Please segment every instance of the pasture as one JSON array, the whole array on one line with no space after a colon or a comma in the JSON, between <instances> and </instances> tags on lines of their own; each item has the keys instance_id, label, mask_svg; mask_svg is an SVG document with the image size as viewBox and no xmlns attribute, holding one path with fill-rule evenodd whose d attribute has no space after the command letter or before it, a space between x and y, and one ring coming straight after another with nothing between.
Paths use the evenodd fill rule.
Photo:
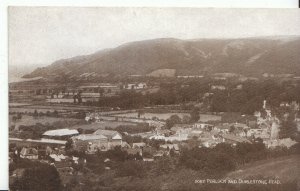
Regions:
<instances>
[{"instance_id":1,"label":"pasture","mask_svg":"<svg viewBox=\"0 0 300 191\"><path fill-rule=\"evenodd\" d=\"M51 125L55 126L59 125L61 126L65 126L65 128L70 127L77 124L87 123L83 120L71 118L59 118L43 116L39 117L35 117L27 115L23 115L21 119L14 122L12 119L12 116L14 115L9 115L9 120L10 126L13 125L16 127L18 127L22 125L25 126L30 126L34 125L38 123L45 125Z\"/></svg>"},{"instance_id":2,"label":"pasture","mask_svg":"<svg viewBox=\"0 0 300 191\"><path fill-rule=\"evenodd\" d=\"M111 121L102 121L98 123L85 124L79 125L75 125L69 128L74 129L78 129L80 128L84 130L90 130L105 129L106 127L111 128L115 128L122 125L123 126L135 126L138 124L136 123L127 122Z\"/></svg>"},{"instance_id":3,"label":"pasture","mask_svg":"<svg viewBox=\"0 0 300 191\"><path fill-rule=\"evenodd\" d=\"M140 116L140 118L145 119L151 119L154 117L158 118L160 120L165 120L169 118L170 116L174 115L178 115L181 119L185 116L188 116L189 118L190 114L188 113L175 113L169 112L171 113L145 113ZM217 121L221 120L221 116L208 114L200 114L200 121L204 122L211 121ZM114 116L118 117L133 118L138 118L138 113L136 112L132 112L130 113L126 113L111 115Z\"/></svg>"}]
</instances>

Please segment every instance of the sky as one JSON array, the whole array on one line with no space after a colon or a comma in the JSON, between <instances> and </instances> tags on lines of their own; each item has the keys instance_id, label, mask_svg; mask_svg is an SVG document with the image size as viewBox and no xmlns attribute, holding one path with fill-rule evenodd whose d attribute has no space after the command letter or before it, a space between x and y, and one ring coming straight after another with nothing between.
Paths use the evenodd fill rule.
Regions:
<instances>
[{"instance_id":1,"label":"sky","mask_svg":"<svg viewBox=\"0 0 300 191\"><path fill-rule=\"evenodd\" d=\"M160 38L197 39L206 38L236 38L262 36L295 35L300 35L300 11L297 9L228 9L206 8L98 8L92 7L88 8L72 7L10 7L8 16L9 64L20 66L45 66L50 64L59 59L68 58L80 55L90 54L103 49L116 47L124 43L142 40Z\"/></svg>"}]
</instances>

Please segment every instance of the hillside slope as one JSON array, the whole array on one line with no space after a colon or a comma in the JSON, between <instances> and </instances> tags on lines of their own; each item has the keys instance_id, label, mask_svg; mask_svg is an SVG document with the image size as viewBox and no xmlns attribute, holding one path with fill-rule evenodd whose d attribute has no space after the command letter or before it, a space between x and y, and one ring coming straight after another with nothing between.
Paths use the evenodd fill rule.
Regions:
<instances>
[{"instance_id":1,"label":"hillside slope","mask_svg":"<svg viewBox=\"0 0 300 191\"><path fill-rule=\"evenodd\" d=\"M118 47L97 52L93 54L60 60L55 62L49 66L37 69L25 77L50 76L64 74L76 76L85 73L89 74L93 73L99 75L115 74L116 75L146 75L161 69L175 69L177 75L198 75L221 72L230 72L256 76L266 72L268 73L281 74L289 73L293 74L300 75L300 37L295 37L286 38L259 38L237 39L208 39L192 40L166 39L158 39L127 43Z\"/></svg>"},{"instance_id":2,"label":"hillside slope","mask_svg":"<svg viewBox=\"0 0 300 191\"><path fill-rule=\"evenodd\" d=\"M234 178L245 179L253 177L275 178L279 179L282 183L285 182L289 182L297 180L300 181L300 155L293 155L295 156L282 157L280 158L261 161L248 165L243 168L228 174L227 177Z\"/></svg>"}]
</instances>

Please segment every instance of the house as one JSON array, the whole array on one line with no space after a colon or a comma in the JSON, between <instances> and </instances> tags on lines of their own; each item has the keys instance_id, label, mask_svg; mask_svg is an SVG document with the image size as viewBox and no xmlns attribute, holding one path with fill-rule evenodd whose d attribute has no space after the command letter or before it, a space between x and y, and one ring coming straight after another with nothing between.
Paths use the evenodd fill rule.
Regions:
<instances>
[{"instance_id":1,"label":"house","mask_svg":"<svg viewBox=\"0 0 300 191\"><path fill-rule=\"evenodd\" d=\"M198 147L202 147L203 146L209 148L214 147L218 144L222 142L220 139L209 139L207 140L201 143L203 144L202 145Z\"/></svg>"},{"instance_id":2,"label":"house","mask_svg":"<svg viewBox=\"0 0 300 191\"><path fill-rule=\"evenodd\" d=\"M55 162L59 162L65 160L66 160L67 157L65 155L61 154L60 155L56 154L50 154L49 157L53 159Z\"/></svg>"},{"instance_id":3,"label":"house","mask_svg":"<svg viewBox=\"0 0 300 191\"><path fill-rule=\"evenodd\" d=\"M185 133L181 133L179 134L173 135L165 138L164 140L167 141L172 141L170 142L177 141L184 141L188 140L188 135L190 135Z\"/></svg>"},{"instance_id":4,"label":"house","mask_svg":"<svg viewBox=\"0 0 300 191\"><path fill-rule=\"evenodd\" d=\"M150 120L146 120L143 122L148 123L148 125L153 127L160 128L164 126L165 124L166 123L162 121Z\"/></svg>"},{"instance_id":5,"label":"house","mask_svg":"<svg viewBox=\"0 0 300 191\"><path fill-rule=\"evenodd\" d=\"M223 142L227 142L228 143L236 145L234 144L238 143L251 143L250 141L245 138L233 135L234 134L222 134L221 137L223 138Z\"/></svg>"},{"instance_id":6,"label":"house","mask_svg":"<svg viewBox=\"0 0 300 191\"><path fill-rule=\"evenodd\" d=\"M43 133L43 137L52 139L65 140L72 137L73 136L77 135L80 133L75 129L57 129L55 130L50 130Z\"/></svg>"},{"instance_id":7,"label":"house","mask_svg":"<svg viewBox=\"0 0 300 191\"><path fill-rule=\"evenodd\" d=\"M147 88L147 84L145 83L144 83L140 82L142 83L130 83L123 86L124 89L135 89L133 90L139 89L143 89Z\"/></svg>"},{"instance_id":8,"label":"house","mask_svg":"<svg viewBox=\"0 0 300 191\"><path fill-rule=\"evenodd\" d=\"M238 129L249 129L248 125L247 125L243 123L235 123L231 124L231 125Z\"/></svg>"},{"instance_id":9,"label":"house","mask_svg":"<svg viewBox=\"0 0 300 191\"><path fill-rule=\"evenodd\" d=\"M201 141L202 146L206 147L210 148L208 147L213 147L217 145L217 144L222 142L222 138L221 140L219 133L215 130L210 131L212 132L205 132L197 139Z\"/></svg>"},{"instance_id":10,"label":"house","mask_svg":"<svg viewBox=\"0 0 300 191\"><path fill-rule=\"evenodd\" d=\"M131 147L127 142L123 141L122 140L121 148L131 148Z\"/></svg>"},{"instance_id":11,"label":"house","mask_svg":"<svg viewBox=\"0 0 300 191\"><path fill-rule=\"evenodd\" d=\"M74 137L72 137L73 142L73 146L75 150L85 151L90 154L94 153L99 150L106 151L104 150L108 150L109 145L108 144L108 138L102 135L86 134L82 134Z\"/></svg>"},{"instance_id":12,"label":"house","mask_svg":"<svg viewBox=\"0 0 300 191\"><path fill-rule=\"evenodd\" d=\"M153 162L155 160L152 158L147 158L143 157L143 161L148 162Z\"/></svg>"},{"instance_id":13,"label":"house","mask_svg":"<svg viewBox=\"0 0 300 191\"><path fill-rule=\"evenodd\" d=\"M165 152L161 150L156 151L153 155L153 158L156 159L164 156L165 154Z\"/></svg>"},{"instance_id":14,"label":"house","mask_svg":"<svg viewBox=\"0 0 300 191\"><path fill-rule=\"evenodd\" d=\"M160 145L160 148L164 149L169 151L170 150L172 149L176 152L174 153L179 153L179 148L178 144L162 144L164 145Z\"/></svg>"},{"instance_id":15,"label":"house","mask_svg":"<svg viewBox=\"0 0 300 191\"><path fill-rule=\"evenodd\" d=\"M293 140L290 138L286 138L284 139L280 139L270 140L264 141L264 143L267 147L268 148L284 147L289 148L296 144L297 142Z\"/></svg>"},{"instance_id":16,"label":"house","mask_svg":"<svg viewBox=\"0 0 300 191\"><path fill-rule=\"evenodd\" d=\"M224 124L220 124L218 125L213 127L213 130L220 131L218 132L225 133L229 133L229 131L231 127L229 123L222 123Z\"/></svg>"},{"instance_id":17,"label":"house","mask_svg":"<svg viewBox=\"0 0 300 191\"><path fill-rule=\"evenodd\" d=\"M244 137L248 136L247 135L247 134L244 130L240 129L235 129L232 133L237 136Z\"/></svg>"},{"instance_id":18,"label":"house","mask_svg":"<svg viewBox=\"0 0 300 191\"><path fill-rule=\"evenodd\" d=\"M166 137L163 135L152 135L154 136L150 136L149 139L161 140L165 140Z\"/></svg>"},{"instance_id":19,"label":"house","mask_svg":"<svg viewBox=\"0 0 300 191\"><path fill-rule=\"evenodd\" d=\"M193 128L197 128L209 130L210 128L210 131L213 127L213 125L205 123L194 123L193 126Z\"/></svg>"},{"instance_id":20,"label":"house","mask_svg":"<svg viewBox=\"0 0 300 191\"><path fill-rule=\"evenodd\" d=\"M142 152L143 152L141 148L125 148L127 149L123 149L127 152L128 155L138 155L142 156Z\"/></svg>"},{"instance_id":21,"label":"house","mask_svg":"<svg viewBox=\"0 0 300 191\"><path fill-rule=\"evenodd\" d=\"M167 129L157 129L156 132L157 136L158 135L170 136L172 133L172 131Z\"/></svg>"},{"instance_id":22,"label":"house","mask_svg":"<svg viewBox=\"0 0 300 191\"><path fill-rule=\"evenodd\" d=\"M186 131L186 129L190 129L190 131L193 127L193 125L187 124L174 124L172 128L170 130L174 133L178 133Z\"/></svg>"},{"instance_id":23,"label":"house","mask_svg":"<svg viewBox=\"0 0 300 191\"><path fill-rule=\"evenodd\" d=\"M101 135L107 138L108 142L109 142L110 148L117 146L121 146L122 144L122 135L116 131L110 130L105 130L99 129L92 134L97 135Z\"/></svg>"},{"instance_id":24,"label":"house","mask_svg":"<svg viewBox=\"0 0 300 191\"><path fill-rule=\"evenodd\" d=\"M132 143L132 148L142 148L146 146L146 143L142 142L138 143Z\"/></svg>"},{"instance_id":25,"label":"house","mask_svg":"<svg viewBox=\"0 0 300 191\"><path fill-rule=\"evenodd\" d=\"M254 138L257 138L255 139L259 138L263 140L264 141L271 139L270 138L270 134L268 133L264 133L264 132L260 134L254 134Z\"/></svg>"},{"instance_id":26,"label":"house","mask_svg":"<svg viewBox=\"0 0 300 191\"><path fill-rule=\"evenodd\" d=\"M99 129L92 134L83 134L76 136L72 137L73 142L73 146L75 150L79 150L87 152L89 154L93 154L98 151L106 151L111 149L115 147L116 146L126 147L130 148L130 145L127 143L122 141L122 135L116 131Z\"/></svg>"},{"instance_id":27,"label":"house","mask_svg":"<svg viewBox=\"0 0 300 191\"><path fill-rule=\"evenodd\" d=\"M29 148L23 147L20 153L20 157L23 158L34 160L37 160L38 158L38 150L34 148Z\"/></svg>"},{"instance_id":28,"label":"house","mask_svg":"<svg viewBox=\"0 0 300 191\"><path fill-rule=\"evenodd\" d=\"M265 129L259 128L251 128L253 129L249 129L246 134L247 137L255 136L264 134L268 134L267 131L266 127Z\"/></svg>"},{"instance_id":29,"label":"house","mask_svg":"<svg viewBox=\"0 0 300 191\"><path fill-rule=\"evenodd\" d=\"M201 130L200 130L195 129L191 131L188 135L189 138L198 137L204 132Z\"/></svg>"}]
</instances>

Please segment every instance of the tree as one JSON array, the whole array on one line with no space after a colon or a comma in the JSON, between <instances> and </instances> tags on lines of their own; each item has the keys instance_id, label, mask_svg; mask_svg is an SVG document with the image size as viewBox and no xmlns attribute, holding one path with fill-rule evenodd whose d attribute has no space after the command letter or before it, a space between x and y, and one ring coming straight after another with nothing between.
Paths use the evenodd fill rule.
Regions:
<instances>
[{"instance_id":1,"label":"tree","mask_svg":"<svg viewBox=\"0 0 300 191\"><path fill-rule=\"evenodd\" d=\"M66 150L68 150L72 149L72 145L73 143L72 139L68 139L66 143L66 147L65 145Z\"/></svg>"},{"instance_id":2,"label":"tree","mask_svg":"<svg viewBox=\"0 0 300 191\"><path fill-rule=\"evenodd\" d=\"M232 125L231 127L230 125L229 132L232 133L235 131L235 127Z\"/></svg>"},{"instance_id":3,"label":"tree","mask_svg":"<svg viewBox=\"0 0 300 191\"><path fill-rule=\"evenodd\" d=\"M38 113L37 110L34 110L33 117L36 117L34 118L38 117Z\"/></svg>"},{"instance_id":4,"label":"tree","mask_svg":"<svg viewBox=\"0 0 300 191\"><path fill-rule=\"evenodd\" d=\"M18 112L17 117L18 120L22 119L22 115L23 114L19 113Z\"/></svg>"},{"instance_id":5,"label":"tree","mask_svg":"<svg viewBox=\"0 0 300 191\"><path fill-rule=\"evenodd\" d=\"M200 117L200 114L198 109L194 108L190 114L191 117L190 122L193 122L191 123L199 121Z\"/></svg>"},{"instance_id":6,"label":"tree","mask_svg":"<svg viewBox=\"0 0 300 191\"><path fill-rule=\"evenodd\" d=\"M98 92L101 98L102 97L103 97L105 90L104 89L100 87L98 90Z\"/></svg>"},{"instance_id":7,"label":"tree","mask_svg":"<svg viewBox=\"0 0 300 191\"><path fill-rule=\"evenodd\" d=\"M140 116L143 115L145 114L145 111L141 109L142 110L138 110L138 118L142 117Z\"/></svg>"},{"instance_id":8,"label":"tree","mask_svg":"<svg viewBox=\"0 0 300 191\"><path fill-rule=\"evenodd\" d=\"M17 116L13 116L12 119L13 122L16 122L17 120Z\"/></svg>"},{"instance_id":9,"label":"tree","mask_svg":"<svg viewBox=\"0 0 300 191\"><path fill-rule=\"evenodd\" d=\"M56 110L55 109L52 113L53 118L54 117L58 117L58 111Z\"/></svg>"},{"instance_id":10,"label":"tree","mask_svg":"<svg viewBox=\"0 0 300 191\"><path fill-rule=\"evenodd\" d=\"M166 127L169 129L175 124L181 123L181 118L177 115L173 115L169 117L166 121Z\"/></svg>"},{"instance_id":11,"label":"tree","mask_svg":"<svg viewBox=\"0 0 300 191\"><path fill-rule=\"evenodd\" d=\"M170 156L172 157L176 156L175 149L173 147L169 152Z\"/></svg>"},{"instance_id":12,"label":"tree","mask_svg":"<svg viewBox=\"0 0 300 191\"><path fill-rule=\"evenodd\" d=\"M184 115L182 119L182 123L189 123L191 119L191 117L187 115Z\"/></svg>"}]
</instances>

